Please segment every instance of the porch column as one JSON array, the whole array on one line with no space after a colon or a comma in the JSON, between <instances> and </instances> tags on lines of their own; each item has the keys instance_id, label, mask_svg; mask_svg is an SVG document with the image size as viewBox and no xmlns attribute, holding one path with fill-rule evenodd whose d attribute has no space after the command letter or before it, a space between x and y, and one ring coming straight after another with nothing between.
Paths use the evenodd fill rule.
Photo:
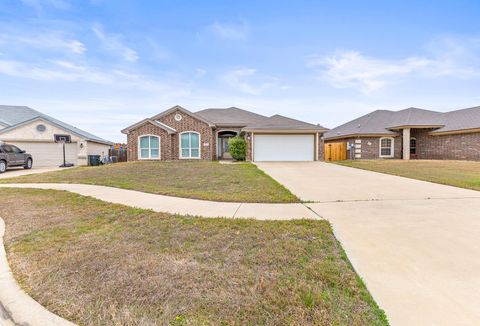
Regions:
<instances>
[{"instance_id":1,"label":"porch column","mask_svg":"<svg viewBox=\"0 0 480 326\"><path fill-rule=\"evenodd\" d=\"M405 160L409 160L410 158L410 128L404 128L403 131L403 159Z\"/></svg>"}]
</instances>

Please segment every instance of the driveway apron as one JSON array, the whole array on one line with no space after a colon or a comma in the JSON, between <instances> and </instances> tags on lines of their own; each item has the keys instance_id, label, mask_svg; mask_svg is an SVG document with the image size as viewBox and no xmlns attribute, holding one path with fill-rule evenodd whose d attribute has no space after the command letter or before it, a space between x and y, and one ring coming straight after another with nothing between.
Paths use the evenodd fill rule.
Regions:
<instances>
[{"instance_id":1,"label":"driveway apron","mask_svg":"<svg viewBox=\"0 0 480 326\"><path fill-rule=\"evenodd\" d=\"M341 242L350 260L380 306L386 313L391 325L478 325L480 318L480 192L372 172L319 162L306 163L257 163L259 167L283 184L303 200L312 201L306 205L319 215L330 221L337 237Z\"/></svg>"}]
</instances>

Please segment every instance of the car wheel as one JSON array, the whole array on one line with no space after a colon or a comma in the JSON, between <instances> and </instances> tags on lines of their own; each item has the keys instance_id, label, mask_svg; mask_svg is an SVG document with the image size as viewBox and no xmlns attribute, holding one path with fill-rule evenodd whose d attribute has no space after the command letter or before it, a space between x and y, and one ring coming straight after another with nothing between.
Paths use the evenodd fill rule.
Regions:
<instances>
[{"instance_id":1,"label":"car wheel","mask_svg":"<svg viewBox=\"0 0 480 326\"><path fill-rule=\"evenodd\" d=\"M0 173L4 173L6 171L7 167L7 166L6 162L2 160L1 162L0 160Z\"/></svg>"},{"instance_id":2,"label":"car wheel","mask_svg":"<svg viewBox=\"0 0 480 326\"><path fill-rule=\"evenodd\" d=\"M24 169L31 169L33 165L33 161L30 157L25 164L24 167Z\"/></svg>"}]
</instances>

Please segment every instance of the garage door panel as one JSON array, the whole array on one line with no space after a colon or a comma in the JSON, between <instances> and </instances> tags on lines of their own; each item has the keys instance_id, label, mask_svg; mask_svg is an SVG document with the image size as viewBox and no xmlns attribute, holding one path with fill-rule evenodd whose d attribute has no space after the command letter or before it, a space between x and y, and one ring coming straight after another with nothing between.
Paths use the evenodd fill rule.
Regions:
<instances>
[{"instance_id":1,"label":"garage door panel","mask_svg":"<svg viewBox=\"0 0 480 326\"><path fill-rule=\"evenodd\" d=\"M296 135L274 134L263 135L254 135L254 161L313 161L315 153L315 135Z\"/></svg>"},{"instance_id":2,"label":"garage door panel","mask_svg":"<svg viewBox=\"0 0 480 326\"><path fill-rule=\"evenodd\" d=\"M57 143L49 142L8 142L20 148L33 156L34 166L40 166L44 167L51 166L58 166L63 164L63 152L62 145ZM66 148L66 159L68 163L77 164L77 143L71 143L69 144L65 144Z\"/></svg>"}]
</instances>

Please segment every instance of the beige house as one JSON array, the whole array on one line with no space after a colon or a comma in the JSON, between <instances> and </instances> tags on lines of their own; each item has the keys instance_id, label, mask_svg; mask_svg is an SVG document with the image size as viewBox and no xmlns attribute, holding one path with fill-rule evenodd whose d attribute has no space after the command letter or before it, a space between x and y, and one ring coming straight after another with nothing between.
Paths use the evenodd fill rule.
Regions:
<instances>
[{"instance_id":1,"label":"beige house","mask_svg":"<svg viewBox=\"0 0 480 326\"><path fill-rule=\"evenodd\" d=\"M107 155L112 143L89 133L79 129L25 106L10 106L0 105L0 141L15 145L33 156L34 162L34 166L57 166L63 163L63 152L62 145L54 142L54 135L70 135L72 142L66 145L66 158L67 162L77 165L87 165L87 159L88 155L101 155L103 151Z\"/></svg>"}]
</instances>

